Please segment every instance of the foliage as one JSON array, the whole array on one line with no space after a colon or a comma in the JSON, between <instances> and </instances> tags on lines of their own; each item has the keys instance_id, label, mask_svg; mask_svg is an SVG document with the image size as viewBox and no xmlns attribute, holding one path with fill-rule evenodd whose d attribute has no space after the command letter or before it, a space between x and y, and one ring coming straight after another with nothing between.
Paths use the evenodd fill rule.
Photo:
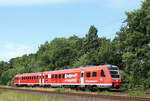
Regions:
<instances>
[{"instance_id":1,"label":"foliage","mask_svg":"<svg viewBox=\"0 0 150 101\"><path fill-rule=\"evenodd\" d=\"M108 90L105 90L101 92L102 95L111 96L112 96L112 93L107 91Z\"/></svg>"},{"instance_id":2,"label":"foliage","mask_svg":"<svg viewBox=\"0 0 150 101\"><path fill-rule=\"evenodd\" d=\"M65 92L69 93L74 92L70 89L64 88L56 88L55 91L58 92Z\"/></svg>"},{"instance_id":3,"label":"foliage","mask_svg":"<svg viewBox=\"0 0 150 101\"><path fill-rule=\"evenodd\" d=\"M149 64L150 58L149 59L150 55L149 52L150 48L149 44L150 42L150 29L149 31L150 25L150 1L148 0L147 0L143 2L142 7L141 9L133 11L134 12L128 12L126 13L127 17L126 21L125 21L127 25L121 28L120 32L117 33L117 37L114 40L114 41L118 47L118 52L120 55L121 56L123 69L127 76L128 76L125 82L127 82L129 83L124 85L128 85L128 89L135 88L141 88L146 89L150 87L150 83L148 81L150 68L150 62Z\"/></svg>"},{"instance_id":4,"label":"foliage","mask_svg":"<svg viewBox=\"0 0 150 101\"><path fill-rule=\"evenodd\" d=\"M99 41L97 33L98 33L98 30L93 26L91 26L89 30L88 34L86 34L86 36L84 40L84 44L83 42L84 46L84 51L85 53L89 52L93 50L96 50L97 49L99 45Z\"/></svg>"},{"instance_id":5,"label":"foliage","mask_svg":"<svg viewBox=\"0 0 150 101\"><path fill-rule=\"evenodd\" d=\"M147 95L143 92L135 91L137 92L129 92L127 95L127 96L132 97L140 97L145 98L146 96Z\"/></svg>"}]
</instances>

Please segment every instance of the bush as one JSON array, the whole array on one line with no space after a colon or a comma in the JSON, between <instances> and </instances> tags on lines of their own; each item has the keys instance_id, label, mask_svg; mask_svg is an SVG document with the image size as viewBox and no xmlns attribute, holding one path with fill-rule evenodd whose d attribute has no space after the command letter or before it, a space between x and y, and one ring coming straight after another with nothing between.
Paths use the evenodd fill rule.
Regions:
<instances>
[{"instance_id":1,"label":"bush","mask_svg":"<svg viewBox=\"0 0 150 101\"><path fill-rule=\"evenodd\" d=\"M130 92L126 95L129 97L143 97L141 98L146 97L146 94L143 92Z\"/></svg>"},{"instance_id":2,"label":"bush","mask_svg":"<svg viewBox=\"0 0 150 101\"><path fill-rule=\"evenodd\" d=\"M55 91L58 92L66 92L71 93L73 91L71 89L61 88L56 88Z\"/></svg>"},{"instance_id":3,"label":"bush","mask_svg":"<svg viewBox=\"0 0 150 101\"><path fill-rule=\"evenodd\" d=\"M106 91L102 91L102 95L111 96L112 94L112 93L105 90Z\"/></svg>"}]
</instances>

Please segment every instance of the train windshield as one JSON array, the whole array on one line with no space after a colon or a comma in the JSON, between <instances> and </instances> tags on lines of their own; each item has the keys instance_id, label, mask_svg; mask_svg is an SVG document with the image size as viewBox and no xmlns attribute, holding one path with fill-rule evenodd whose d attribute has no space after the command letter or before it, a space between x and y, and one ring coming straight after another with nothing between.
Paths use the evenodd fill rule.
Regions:
<instances>
[{"instance_id":1,"label":"train windshield","mask_svg":"<svg viewBox=\"0 0 150 101\"><path fill-rule=\"evenodd\" d=\"M119 70L117 66L108 66L108 68L110 72L112 79L120 79L120 77Z\"/></svg>"}]
</instances>

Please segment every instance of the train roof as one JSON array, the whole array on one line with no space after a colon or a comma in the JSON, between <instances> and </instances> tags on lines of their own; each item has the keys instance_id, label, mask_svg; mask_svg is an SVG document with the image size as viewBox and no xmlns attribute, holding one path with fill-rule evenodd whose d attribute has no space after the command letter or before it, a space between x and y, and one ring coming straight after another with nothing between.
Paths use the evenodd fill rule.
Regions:
<instances>
[{"instance_id":1,"label":"train roof","mask_svg":"<svg viewBox=\"0 0 150 101\"><path fill-rule=\"evenodd\" d=\"M34 76L39 75L41 74L39 73L25 73L21 74L18 74L14 77L26 76L31 76L36 75Z\"/></svg>"},{"instance_id":2,"label":"train roof","mask_svg":"<svg viewBox=\"0 0 150 101\"><path fill-rule=\"evenodd\" d=\"M88 66L76 68L68 69L60 70L48 71L42 72L46 74L51 73L53 74L58 73L65 73L72 72L76 72L84 70L93 70L98 69L104 67L106 67L106 65L102 65L98 66Z\"/></svg>"},{"instance_id":3,"label":"train roof","mask_svg":"<svg viewBox=\"0 0 150 101\"><path fill-rule=\"evenodd\" d=\"M83 66L85 67L82 66L78 68L65 69L61 70L47 71L43 72L42 73L46 74L50 73L51 74L62 73L75 72L79 72L83 70L83 71L88 70L95 70L101 68L107 67L110 68L110 67L113 68L118 66L112 65L100 65L98 66ZM14 77L27 76L31 76L36 75L34 76L42 74L41 73L41 72L36 72L38 73L28 73L18 74Z\"/></svg>"}]
</instances>

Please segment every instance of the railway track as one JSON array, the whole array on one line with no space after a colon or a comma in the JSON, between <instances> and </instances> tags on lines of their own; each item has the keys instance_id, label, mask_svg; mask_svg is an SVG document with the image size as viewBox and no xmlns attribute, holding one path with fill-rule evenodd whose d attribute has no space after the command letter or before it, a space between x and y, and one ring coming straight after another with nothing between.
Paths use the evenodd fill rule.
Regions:
<instances>
[{"instance_id":1,"label":"railway track","mask_svg":"<svg viewBox=\"0 0 150 101\"><path fill-rule=\"evenodd\" d=\"M9 87L11 88L5 87L0 87L1 90L15 91L19 92L28 93L42 95L50 96L51 97L62 98L71 99L73 101L150 101L150 98L141 98L135 97L119 96L109 96L103 95L93 94L77 93L72 93L68 92L70 93L64 92L48 91L39 90L29 89L25 89L14 87Z\"/></svg>"}]
</instances>

